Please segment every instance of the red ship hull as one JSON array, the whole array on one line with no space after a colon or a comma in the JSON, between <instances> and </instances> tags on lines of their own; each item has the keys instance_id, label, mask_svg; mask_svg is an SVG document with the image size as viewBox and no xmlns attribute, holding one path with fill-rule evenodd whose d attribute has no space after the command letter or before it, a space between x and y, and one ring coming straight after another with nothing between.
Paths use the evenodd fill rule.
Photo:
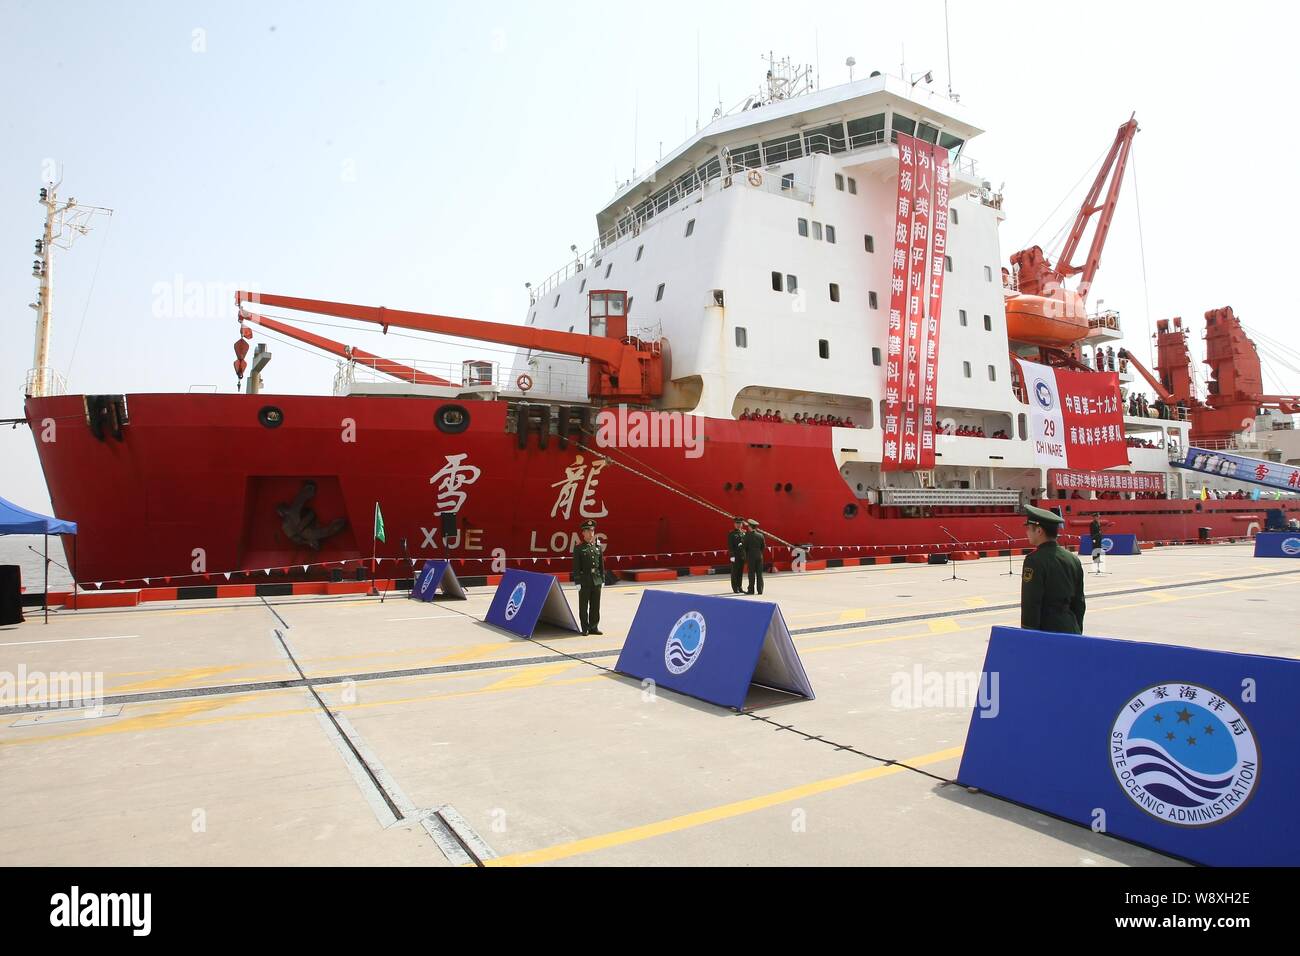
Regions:
<instances>
[{"instance_id":1,"label":"red ship hull","mask_svg":"<svg viewBox=\"0 0 1300 956\"><path fill-rule=\"evenodd\" d=\"M759 519L779 561L789 559L785 542L813 545L813 559L956 550L943 528L972 548L1007 547L999 526L1019 535L1021 525L1009 509L967 507L910 518L855 498L838 472L829 428L705 419L702 453L693 459L680 448L614 448L593 476L594 445L529 434L524 444L508 428L508 402L463 402L470 424L458 435L437 429L434 415L448 403L430 398L174 394L128 395L129 421L117 436L92 434L81 395L28 400L26 407L56 514L79 523L75 574L81 582L197 581L224 574L287 568L292 576L322 577L341 563L370 559L375 502L382 507L387 541L376 548L379 558L451 556L466 574L483 574L509 564L563 569L582 519L595 517L615 568L722 564L730 513ZM1296 502L1123 500L1075 501L1044 503L1108 515L1107 533L1136 533L1140 540L1195 540L1207 526L1212 537L1244 537L1263 522L1267 506L1300 515ZM306 524L325 534L315 549L294 538L294 499L309 482L315 487ZM456 510L458 533L444 543L439 532L439 512ZM258 416L269 405L281 410L282 422L269 428ZM1066 527L1074 535L1087 528L1084 517Z\"/></svg>"}]
</instances>

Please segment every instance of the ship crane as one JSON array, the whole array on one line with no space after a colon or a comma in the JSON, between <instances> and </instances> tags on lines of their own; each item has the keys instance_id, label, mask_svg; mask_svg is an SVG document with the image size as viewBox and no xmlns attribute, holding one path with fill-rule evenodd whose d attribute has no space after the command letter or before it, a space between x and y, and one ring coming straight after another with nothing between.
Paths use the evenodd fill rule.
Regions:
<instances>
[{"instance_id":1,"label":"ship crane","mask_svg":"<svg viewBox=\"0 0 1300 956\"><path fill-rule=\"evenodd\" d=\"M1202 400L1194 394L1190 352L1187 346L1187 332L1180 318L1157 320L1157 375L1148 370L1127 350L1119 350L1165 404L1186 403L1192 425L1190 438L1193 444L1231 443L1238 435L1253 429L1256 416L1261 408L1275 408L1285 414L1300 413L1300 396L1264 394L1260 358L1255 344L1246 334L1232 308L1226 307L1205 312L1206 365L1210 368L1206 398Z\"/></svg>"},{"instance_id":2,"label":"ship crane","mask_svg":"<svg viewBox=\"0 0 1300 956\"><path fill-rule=\"evenodd\" d=\"M1117 132L1106 158L1076 216L1064 247L1054 267L1038 245L1011 255L1014 280L1005 304L1009 339L1013 341L1048 348L1070 348L1089 334L1086 304L1087 295L1099 267L1101 255L1115 212L1133 138L1138 131L1137 121L1131 117ZM1079 265L1074 262L1088 224L1095 215L1099 218L1085 259ZM1076 289L1065 288L1064 281L1077 275L1081 276Z\"/></svg>"},{"instance_id":3,"label":"ship crane","mask_svg":"<svg viewBox=\"0 0 1300 956\"><path fill-rule=\"evenodd\" d=\"M593 334L570 333L495 322L273 294L240 291L235 294L241 328L252 323L283 332L286 326L249 309L245 305L269 306L379 325L384 332L394 327L577 357L589 361L588 393L595 402L648 404L662 395L664 376L663 342L648 342L627 334L626 292L594 289L589 294L589 315ZM415 370L364 352L367 361L374 359L387 365L378 369L408 382ZM335 354L346 346L299 331L293 337ZM242 356L236 360L237 373Z\"/></svg>"}]
</instances>

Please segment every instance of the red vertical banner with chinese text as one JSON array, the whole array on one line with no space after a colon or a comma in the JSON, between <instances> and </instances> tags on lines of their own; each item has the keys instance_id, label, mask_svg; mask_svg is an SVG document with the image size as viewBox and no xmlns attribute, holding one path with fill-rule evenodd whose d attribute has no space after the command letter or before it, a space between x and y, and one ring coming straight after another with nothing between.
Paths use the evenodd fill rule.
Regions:
<instances>
[{"instance_id":1,"label":"red vertical banner with chinese text","mask_svg":"<svg viewBox=\"0 0 1300 956\"><path fill-rule=\"evenodd\" d=\"M921 446L922 354L928 292L928 256L934 183L933 156L926 143L913 142L915 166L913 178L912 217L908 258L908 293L904 324L902 376L902 435L899 462L902 469L919 469L921 465Z\"/></svg>"},{"instance_id":2,"label":"red vertical banner with chinese text","mask_svg":"<svg viewBox=\"0 0 1300 956\"><path fill-rule=\"evenodd\" d=\"M905 335L911 288L911 263L910 254L912 237L914 185L916 169L916 149L913 137L898 133L899 164L894 245L891 263L891 293L886 348L886 376L882 418L883 428L882 471L899 470L906 467L902 460L903 436Z\"/></svg>"},{"instance_id":3,"label":"red vertical banner with chinese text","mask_svg":"<svg viewBox=\"0 0 1300 956\"><path fill-rule=\"evenodd\" d=\"M936 426L938 347L945 272L949 200L950 171L947 149L931 146L931 167L933 171L933 197L931 207L931 252L929 266L930 283L928 313L923 332L923 346L921 352L921 417L920 421L921 437L919 468L929 470L935 467L934 439Z\"/></svg>"}]
</instances>

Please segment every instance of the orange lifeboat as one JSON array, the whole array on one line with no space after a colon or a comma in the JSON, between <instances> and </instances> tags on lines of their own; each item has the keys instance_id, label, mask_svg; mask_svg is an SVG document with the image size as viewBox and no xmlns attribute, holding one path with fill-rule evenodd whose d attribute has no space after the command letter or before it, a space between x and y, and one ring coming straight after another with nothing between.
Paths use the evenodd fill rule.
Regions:
<instances>
[{"instance_id":1,"label":"orange lifeboat","mask_svg":"<svg viewBox=\"0 0 1300 956\"><path fill-rule=\"evenodd\" d=\"M1008 296L1005 301L1008 338L1015 342L1054 347L1067 347L1084 339L1089 333L1085 302L1077 292L1058 287L1048 295L1017 293Z\"/></svg>"}]
</instances>

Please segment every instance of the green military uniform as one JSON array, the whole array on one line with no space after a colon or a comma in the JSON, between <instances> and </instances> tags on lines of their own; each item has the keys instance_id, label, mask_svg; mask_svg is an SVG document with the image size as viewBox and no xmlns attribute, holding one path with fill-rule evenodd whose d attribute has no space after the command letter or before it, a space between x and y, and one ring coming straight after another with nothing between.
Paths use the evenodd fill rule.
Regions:
<instances>
[{"instance_id":1,"label":"green military uniform","mask_svg":"<svg viewBox=\"0 0 1300 956\"><path fill-rule=\"evenodd\" d=\"M572 579L579 587L579 615L582 634L594 633L599 635L600 603L605 573L602 550L598 542L593 539L591 543L580 542L572 553L574 561ZM589 521L581 525L582 529L594 529L596 523Z\"/></svg>"},{"instance_id":2,"label":"green military uniform","mask_svg":"<svg viewBox=\"0 0 1300 956\"><path fill-rule=\"evenodd\" d=\"M765 538L759 529L759 524L757 520L751 518L749 522L750 529L744 537L745 562L748 570L748 586L746 594L763 594L763 577Z\"/></svg>"},{"instance_id":3,"label":"green military uniform","mask_svg":"<svg viewBox=\"0 0 1300 956\"><path fill-rule=\"evenodd\" d=\"M1049 539L1025 558L1022 577L1022 604L1021 627L1041 631L1081 634L1085 608L1083 569L1077 556L1063 547L1054 539ZM1064 522L1063 518L1051 512L1030 506L1026 508L1026 523L1059 528Z\"/></svg>"},{"instance_id":4,"label":"green military uniform","mask_svg":"<svg viewBox=\"0 0 1300 956\"><path fill-rule=\"evenodd\" d=\"M742 593L742 583L745 567L745 540L744 519L736 516L735 520L736 526L728 535L728 546L731 575L731 587L734 594Z\"/></svg>"}]
</instances>

